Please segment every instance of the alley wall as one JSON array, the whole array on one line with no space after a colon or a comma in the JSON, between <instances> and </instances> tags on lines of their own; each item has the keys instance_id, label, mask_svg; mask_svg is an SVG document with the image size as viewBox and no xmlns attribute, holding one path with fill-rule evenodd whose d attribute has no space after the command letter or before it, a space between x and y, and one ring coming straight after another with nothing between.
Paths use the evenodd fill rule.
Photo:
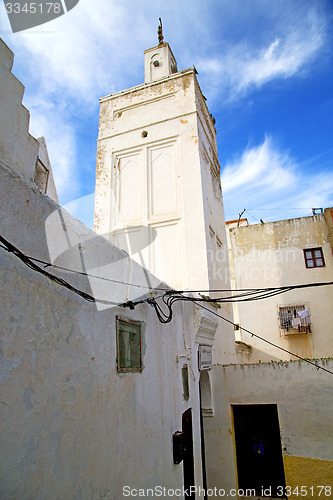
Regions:
<instances>
[{"instance_id":1,"label":"alley wall","mask_svg":"<svg viewBox=\"0 0 333 500\"><path fill-rule=\"evenodd\" d=\"M220 422L215 428L216 435L223 435L224 447L220 449L214 465L209 469L208 482L229 490L235 487L232 469L236 470L237 477L235 431L233 419L233 409L235 405L277 405L285 478L286 484L294 491L302 486L306 487L307 495L302 497L308 499L319 498L319 486L332 486L333 470L333 427L332 418L333 404L332 399L333 359L315 361L317 365L331 371L329 373L310 365L304 361L253 364L249 365L228 365L221 367L214 367L215 377L219 373L220 402L218 404L222 406ZM205 419L204 426L213 426L209 420ZM295 493L287 497L293 499L300 498Z\"/></svg>"},{"instance_id":2,"label":"alley wall","mask_svg":"<svg viewBox=\"0 0 333 500\"><path fill-rule=\"evenodd\" d=\"M191 307L175 307L172 323L161 326L151 305L143 304L133 309L88 303L84 299L28 268L14 255L0 248L1 295L0 306L3 323L1 333L2 364L1 375L1 420L0 495L2 499L65 499L122 498L122 487L127 485L133 488L161 486L173 488L183 486L183 466L173 464L172 434L182 427L182 412L192 407L195 479L198 487L202 482L198 383L197 359L194 353ZM162 285L159 280L128 258L127 254L91 231L37 189L22 181L18 174L6 168L0 168L1 210L4 215L1 232L4 237L27 255L72 269L112 278L115 282L91 281L85 276L47 268L79 289L117 304L150 296L146 289L147 279L152 287ZM142 342L143 370L137 373L118 373L116 363L116 316L141 322L143 326ZM189 365L189 400L184 400L181 370L185 362ZM138 288L128 286L129 281L143 286Z\"/></svg>"}]
</instances>

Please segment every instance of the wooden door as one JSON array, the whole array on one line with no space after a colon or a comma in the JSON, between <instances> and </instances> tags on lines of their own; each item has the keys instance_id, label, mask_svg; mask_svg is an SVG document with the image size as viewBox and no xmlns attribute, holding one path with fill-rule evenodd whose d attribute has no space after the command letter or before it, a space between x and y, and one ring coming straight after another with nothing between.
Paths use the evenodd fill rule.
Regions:
<instances>
[{"instance_id":1,"label":"wooden door","mask_svg":"<svg viewBox=\"0 0 333 500\"><path fill-rule=\"evenodd\" d=\"M277 406L273 404L261 405L232 405L233 411L235 434L238 480L238 485L241 490L254 489L257 496L277 497L278 487L285 487L285 480Z\"/></svg>"},{"instance_id":2,"label":"wooden door","mask_svg":"<svg viewBox=\"0 0 333 500\"><path fill-rule=\"evenodd\" d=\"M184 489L190 491L190 486L194 486L194 467L193 444L192 417L192 409L190 408L184 412L182 416L183 445L183 460L184 482ZM193 491L187 498L195 499L195 494Z\"/></svg>"}]
</instances>

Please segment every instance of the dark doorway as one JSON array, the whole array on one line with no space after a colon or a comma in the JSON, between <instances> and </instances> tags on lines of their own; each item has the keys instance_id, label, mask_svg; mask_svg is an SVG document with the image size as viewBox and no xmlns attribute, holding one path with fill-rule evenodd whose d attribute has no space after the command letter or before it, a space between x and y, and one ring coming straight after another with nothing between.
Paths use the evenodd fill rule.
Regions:
<instances>
[{"instance_id":1,"label":"dark doorway","mask_svg":"<svg viewBox=\"0 0 333 500\"><path fill-rule=\"evenodd\" d=\"M271 497L276 497L279 492L281 497L281 488L277 489L279 487L285 487L285 479L283 463L277 405L271 404L266 405L232 405L233 411L235 434L238 477L238 485L241 490L254 489L257 495Z\"/></svg>"},{"instance_id":2,"label":"dark doorway","mask_svg":"<svg viewBox=\"0 0 333 500\"><path fill-rule=\"evenodd\" d=\"M200 417L201 437L201 448L202 464L203 482L204 496L204 500L207 500L207 485L206 470L205 455L205 451L204 432L203 425L202 404L202 397L200 383L199 381L200 408Z\"/></svg>"},{"instance_id":3,"label":"dark doorway","mask_svg":"<svg viewBox=\"0 0 333 500\"><path fill-rule=\"evenodd\" d=\"M184 482L184 488L190 492L190 487L194 485L194 468L193 445L192 418L192 411L190 407L189 409L184 412L182 416L183 445L183 460ZM193 492L185 498L195 499L195 493Z\"/></svg>"}]
</instances>

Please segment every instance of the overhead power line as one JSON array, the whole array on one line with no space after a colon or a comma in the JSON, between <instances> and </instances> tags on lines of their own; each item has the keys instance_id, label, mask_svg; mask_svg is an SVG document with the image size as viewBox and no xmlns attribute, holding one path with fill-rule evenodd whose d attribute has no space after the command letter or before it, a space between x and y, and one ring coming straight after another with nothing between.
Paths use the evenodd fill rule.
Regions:
<instances>
[{"instance_id":1,"label":"overhead power line","mask_svg":"<svg viewBox=\"0 0 333 500\"><path fill-rule=\"evenodd\" d=\"M170 288L153 287L94 275L84 272L57 265L37 258L28 256L13 245L0 235L1 247L7 251L15 255L31 269L38 272L46 277L78 294L83 298L91 302L97 302L112 305L119 305L103 299L97 299L89 294L74 287L62 278L45 271L45 268L52 267L64 271L84 276L90 278L99 279L113 283L142 288L154 291L165 292L170 298L170 294L182 296L189 293L203 294L206 293L225 293L230 294L223 297L214 298L206 297L196 298L196 301L216 303L233 302L244 302L260 300L284 293L296 289L332 285L333 282L325 282L289 285L278 287L254 288L247 288L235 290L229 289L200 289L170 290ZM36 262L44 265L44 269L37 265ZM130 304L142 303L142 301Z\"/></svg>"},{"instance_id":2,"label":"overhead power line","mask_svg":"<svg viewBox=\"0 0 333 500\"><path fill-rule=\"evenodd\" d=\"M323 367L308 359L302 357L297 354L290 351L274 343L243 327L237 325L242 330L248 333L252 336L257 338L280 350L281 350L291 355L316 367L317 370L322 370L329 373L333 375L333 372L324 367ZM234 322L211 310L201 304L196 303L196 305L208 311L214 315L222 319L232 325L237 326Z\"/></svg>"},{"instance_id":3,"label":"overhead power line","mask_svg":"<svg viewBox=\"0 0 333 500\"><path fill-rule=\"evenodd\" d=\"M155 299L149 299L148 301L155 309L159 320L163 323L167 323L171 321L172 317L172 305L176 302L181 300L186 301L194 302L196 306L200 307L208 311L212 314L218 317L232 325L237 326L234 322L228 319L200 303L200 299L193 297L187 297L179 295L175 296L170 291L170 295L165 294L162 299L164 303L168 308L169 314L167 314L161 310ZM316 367L317 371L320 369L333 375L333 372L307 359L302 357L297 354L282 347L239 325L237 325L240 329L278 349L283 351L291 355Z\"/></svg>"},{"instance_id":4,"label":"overhead power line","mask_svg":"<svg viewBox=\"0 0 333 500\"><path fill-rule=\"evenodd\" d=\"M29 268L41 274L56 283L79 295L84 299L90 302L94 302L121 307L128 307L131 309L140 304L146 303L150 305L154 308L158 318L161 323L167 323L171 322L173 316L172 305L178 301L184 301L193 302L198 306L210 312L210 313L235 326L235 323L201 304L200 302L212 303L229 302L233 302L234 296L224 298L212 299L208 297L191 297L182 295L191 291L183 292L168 289L163 295L155 298L151 297L134 302L118 303L96 298L85 292L76 288L66 281L61 278L50 273L38 266L35 262L41 263L42 261L28 257L13 245L0 235L0 247L13 254L21 260ZM332 285L333 281L326 283L315 283L274 288L254 289L244 289L237 297L237 301L254 300L258 300L289 291L295 289L319 286ZM261 340L291 355L316 367L333 375L333 372L276 344L268 340L249 330L238 325L240 329ZM161 298L168 311L166 313L162 308L157 302ZM221 289L212 291L225 291ZM213 290L202 290L208 292ZM86 275L86 273L77 273ZM45 265L52 265L47 263Z\"/></svg>"},{"instance_id":5,"label":"overhead power line","mask_svg":"<svg viewBox=\"0 0 333 500\"><path fill-rule=\"evenodd\" d=\"M4 238L0 235L0 240L2 244L1 247L10 253L12 253L22 261L26 266L48 278L50 280L66 288L80 296L84 299L89 302L96 302L107 305L122 305L117 303L102 299L98 299L83 291L73 286L62 278L61 278L46 271L39 266L29 257L24 254L18 249Z\"/></svg>"},{"instance_id":6,"label":"overhead power line","mask_svg":"<svg viewBox=\"0 0 333 500\"><path fill-rule=\"evenodd\" d=\"M151 290L159 290L166 291L170 288L160 288L156 287L156 288L150 286L139 284L135 284L111 278L108 278L87 273L83 271L76 270L62 266L46 261L33 257L25 255L11 244L10 244L16 251L21 253L27 259L31 261L36 262L42 264L46 267L53 267L54 269L58 269L62 271L80 275L85 276L91 278L98 279L124 285L130 286L134 286L139 288L143 288ZM8 241L1 236L0 237L0 241L2 241L4 245L0 245L6 250L8 250L7 245Z\"/></svg>"},{"instance_id":7,"label":"overhead power line","mask_svg":"<svg viewBox=\"0 0 333 500\"><path fill-rule=\"evenodd\" d=\"M274 211L272 210L278 211L297 210L312 210L313 207L296 207L277 208L274 207L270 208L251 208L246 210L251 210L256 211L254 210L267 211Z\"/></svg>"},{"instance_id":8,"label":"overhead power line","mask_svg":"<svg viewBox=\"0 0 333 500\"><path fill-rule=\"evenodd\" d=\"M176 293L200 293L235 292L231 295L226 297L214 298L207 298L195 299L198 301L205 301L218 303L229 302L243 302L260 300L284 293L296 289L301 289L313 287L318 287L330 285L333 285L333 282L321 282L317 283L309 283L305 284L289 285L278 287L270 287L258 289L249 289L227 290L220 289L206 290L188 290Z\"/></svg>"}]
</instances>

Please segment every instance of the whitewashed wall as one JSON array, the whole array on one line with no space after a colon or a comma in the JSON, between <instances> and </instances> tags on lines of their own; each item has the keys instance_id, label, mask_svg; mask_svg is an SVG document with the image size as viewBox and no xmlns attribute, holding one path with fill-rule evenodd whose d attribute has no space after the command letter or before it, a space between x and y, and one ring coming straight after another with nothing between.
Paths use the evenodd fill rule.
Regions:
<instances>
[{"instance_id":1,"label":"whitewashed wall","mask_svg":"<svg viewBox=\"0 0 333 500\"><path fill-rule=\"evenodd\" d=\"M318 485L332 486L333 462L333 427L331 415L333 410L332 391L332 374L319 370L305 362L297 361L247 365L232 365L215 368L215 384L220 388L220 420L213 421L205 418L205 427L209 427L211 439L215 434L221 437L221 443L216 453L216 459L208 471L208 482L228 491L237 487L236 479L235 440L231 405L236 404L277 404L286 484L296 491L296 487L306 486L308 494L302 498L320 498ZM317 365L333 372L333 360L318 360ZM299 495L290 495L290 499L298 499ZM311 485L314 489L311 493Z\"/></svg>"},{"instance_id":2,"label":"whitewashed wall","mask_svg":"<svg viewBox=\"0 0 333 500\"><path fill-rule=\"evenodd\" d=\"M193 411L195 481L202 486L197 362L191 304L175 307L173 321L167 325L160 325L152 307L146 304L138 306L133 311L118 307L100 309L28 268L16 257L0 248L1 298L1 400L0 411L1 457L0 498L41 499L120 499L123 485L135 487L153 487L157 485L173 488L183 486L183 465L173 465L172 450L172 434L181 428L182 413L191 406ZM134 282L146 285L146 278L139 265L132 262L125 253L91 231L38 191L34 190L8 169L1 169L1 210L3 214L1 234L28 255L48 261L51 253L56 263L71 268L81 268L80 252L88 269L103 270L112 277L122 281L131 274ZM115 320L117 314L145 322L143 369L142 373L117 374L116 369L116 351ZM93 284L95 293L121 302L138 296L138 291L113 283L98 287ZM76 287L92 292L90 282L84 277L65 272L64 278ZM190 400L184 402L181 369L185 360L189 365ZM158 279L149 274L153 287L161 283Z\"/></svg>"},{"instance_id":3,"label":"whitewashed wall","mask_svg":"<svg viewBox=\"0 0 333 500\"><path fill-rule=\"evenodd\" d=\"M0 165L8 166L12 169L17 172L28 182L33 182L35 175L35 168L37 160L39 157L49 171L48 180L46 188L46 194L51 197L54 201L58 202L57 194L50 162L47 151L46 143L44 138L35 139L29 132L30 112L22 105L22 100L24 92L24 86L11 72L14 59L14 55L0 37Z\"/></svg>"},{"instance_id":4,"label":"whitewashed wall","mask_svg":"<svg viewBox=\"0 0 333 500\"><path fill-rule=\"evenodd\" d=\"M229 268L217 153L216 132L193 68L101 98L101 102L96 171L95 210L95 230L131 253L138 262L144 262L147 268L176 289L204 290L229 287ZM230 362L235 356L233 327L216 319L214 346L214 363ZM225 305L219 312L230 320L232 314L231 305ZM131 247L132 240L142 248L136 255Z\"/></svg>"}]
</instances>

